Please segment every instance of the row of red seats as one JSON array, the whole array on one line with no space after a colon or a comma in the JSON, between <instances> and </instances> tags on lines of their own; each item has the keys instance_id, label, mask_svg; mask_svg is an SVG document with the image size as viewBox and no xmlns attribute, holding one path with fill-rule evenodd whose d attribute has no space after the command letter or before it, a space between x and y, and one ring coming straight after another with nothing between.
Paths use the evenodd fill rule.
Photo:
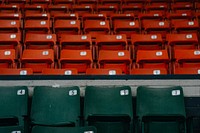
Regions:
<instances>
[{"instance_id":1,"label":"row of red seats","mask_svg":"<svg viewBox=\"0 0 200 133\"><path fill-rule=\"evenodd\" d=\"M93 43L91 34L85 35L70 35L62 34L58 40L55 34L31 34L33 33L26 34L26 37L24 43L21 42L20 34L12 33L0 33L0 49L16 49L16 57L19 58L21 57L22 49L53 49L57 59L60 50L66 49L75 50L93 50L93 58L97 57L99 50L125 50L130 49L134 53L132 58L135 58L137 50L154 50L169 49L170 53L170 57L173 58L173 54L175 49L199 49L199 43L197 34L193 33L181 34L166 34L166 40L163 40L161 34L131 34L130 44L128 43L127 38L125 34L113 35L98 35Z\"/></svg>"},{"instance_id":2,"label":"row of red seats","mask_svg":"<svg viewBox=\"0 0 200 133\"><path fill-rule=\"evenodd\" d=\"M24 4L28 4L26 3L31 4L29 3L34 4L76 4L74 3L81 4L89 4L93 3L98 4L135 4L140 3L144 4L161 3L170 3L185 2L189 2L193 3L194 2L198 2L198 0L193 0L189 1L189 0L188 1L184 0L95 0L91 1L85 0L0 0L0 3L7 3L7 4L11 3Z\"/></svg>"},{"instance_id":3,"label":"row of red seats","mask_svg":"<svg viewBox=\"0 0 200 133\"><path fill-rule=\"evenodd\" d=\"M53 29L49 19L45 20L38 19L30 20L26 20L23 27L20 20L10 20L6 19L0 20L1 25L0 26L0 32L7 33L18 33L24 30L26 34L27 33L55 33L59 36L64 33L67 34L76 34L74 35L83 34L89 34L95 39L97 35L102 34L112 34L112 32L115 34L126 34L129 39L131 35L131 34L140 33L151 33L155 34L158 33L162 34L162 37L165 38L167 33L172 33L170 32L177 33L197 33L199 30L199 24L198 20L181 20L183 21L177 20L170 21L158 20L143 20L140 24L139 20L128 20L124 21L119 19L124 17L132 19L131 18L130 16L126 17L127 16L116 15L116 19L114 16L113 19L114 19L111 23L107 20L90 20L90 17L93 18L97 17L98 19L103 19L102 17L98 18L98 16L96 15L88 15L88 19L86 19L82 25L80 20L65 20L61 19L55 20L53 24ZM41 17L39 16L32 15L33 19L35 17ZM46 13L44 17L48 17ZM72 17L76 17L74 13ZM68 15L69 15L64 17L68 17L72 14ZM39 15L43 15L45 14L41 14Z\"/></svg>"},{"instance_id":4,"label":"row of red seats","mask_svg":"<svg viewBox=\"0 0 200 133\"><path fill-rule=\"evenodd\" d=\"M123 5L119 7L120 6L114 5L94 5L96 6L90 5L49 5L49 6L34 4L36 5L25 5L22 7L19 5L12 4L6 5L1 4L0 7L0 12L20 13L20 12L24 13L29 12L36 13L44 13L48 12L52 14L55 12L61 12L68 13L66 12L78 13L133 13L137 15L140 13L147 12L151 12L155 13L155 12L159 13L172 12L183 12L181 13L188 12L199 12L200 5L195 8L190 5L187 4L177 5L181 7L173 7L172 9L168 8L168 6L164 4L159 5L161 4L150 5L143 7L143 6L139 4L132 6L134 5Z\"/></svg>"},{"instance_id":5,"label":"row of red seats","mask_svg":"<svg viewBox=\"0 0 200 133\"><path fill-rule=\"evenodd\" d=\"M108 20L112 21L117 20L134 20L138 19L142 21L143 20L192 20L197 19L200 17L200 13L185 12L181 13L180 12L176 13L169 13L165 14L161 13L140 13L137 17L135 14L131 13L123 13L119 14L114 12L108 12L110 13L109 16L105 13L94 14L87 12L81 13L83 14L77 13L68 13L60 11L58 12L53 12L53 16L50 15L52 14L46 13L37 12L31 13L25 13L24 16L20 13L6 13L0 12L0 19L23 20L31 20L29 19L36 20L48 20L51 18L54 20L62 19L67 20L85 20Z\"/></svg>"},{"instance_id":6,"label":"row of red seats","mask_svg":"<svg viewBox=\"0 0 200 133\"><path fill-rule=\"evenodd\" d=\"M165 70L167 74L176 73L177 69L181 68L185 68L195 70L199 70L200 64L200 50L175 50L174 55L174 60L170 60L167 50L137 50L137 56L135 61L130 58L130 51L126 50L117 50L113 51L105 50L100 50L99 53L98 61L95 63L93 59L91 50L61 50L60 57L58 61L58 66L55 66L56 63L54 59L54 55L53 50L47 49L49 50L32 50L24 50L22 57L19 62L19 68L31 68L33 71L33 73L42 73L43 69L48 68L76 69L78 73L86 73L87 68L96 68L111 69L109 70L115 69L119 69L125 74L130 74L130 70L132 71L155 70ZM9 49L11 50L0 50L0 68L16 68L15 54L15 50Z\"/></svg>"},{"instance_id":7,"label":"row of red seats","mask_svg":"<svg viewBox=\"0 0 200 133\"><path fill-rule=\"evenodd\" d=\"M38 74L34 74L32 69L30 68L13 69L5 68L0 68L0 75L78 75L77 69L56 69L46 68L42 70L42 73ZM113 69L95 68L88 68L86 71L85 75L124 75L121 69ZM168 73L166 69L161 69L163 68L157 69L149 68L146 68L142 69L131 69L129 75L167 75ZM200 74L200 69L198 68L176 68L176 71L173 73L177 75L182 74L180 75L187 74L192 74L197 75L195 74Z\"/></svg>"}]
</instances>

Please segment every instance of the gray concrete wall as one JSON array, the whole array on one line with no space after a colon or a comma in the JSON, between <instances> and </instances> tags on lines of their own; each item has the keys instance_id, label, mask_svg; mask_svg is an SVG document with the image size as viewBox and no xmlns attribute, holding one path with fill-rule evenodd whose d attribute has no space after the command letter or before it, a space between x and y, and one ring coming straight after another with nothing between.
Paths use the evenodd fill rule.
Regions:
<instances>
[{"instance_id":1,"label":"gray concrete wall","mask_svg":"<svg viewBox=\"0 0 200 133\"><path fill-rule=\"evenodd\" d=\"M158 80L152 79L154 80L20 80L16 81L12 80L8 80L0 81L0 86L28 86L29 88L29 95L32 96L33 92L35 86L53 86L57 87L62 86L79 86L81 90L81 96L84 96L85 87L88 86L95 86L104 85L102 86L109 85L116 85L120 86L125 85L131 86L132 90L132 95L135 96L136 96L136 88L141 85L153 86L157 87L174 86L182 86L183 88L185 97L200 97L200 79L190 80Z\"/></svg>"}]
</instances>

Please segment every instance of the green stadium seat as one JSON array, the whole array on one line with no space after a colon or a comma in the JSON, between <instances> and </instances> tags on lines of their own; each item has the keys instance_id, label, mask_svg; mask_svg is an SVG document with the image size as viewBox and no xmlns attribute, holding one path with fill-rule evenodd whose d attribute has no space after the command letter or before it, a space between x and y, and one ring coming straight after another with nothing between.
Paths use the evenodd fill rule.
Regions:
<instances>
[{"instance_id":1,"label":"green stadium seat","mask_svg":"<svg viewBox=\"0 0 200 133\"><path fill-rule=\"evenodd\" d=\"M20 86L16 87L0 87L0 133L23 133L27 131L27 128L25 127L25 123L27 123L26 119L28 115L28 91L27 87L23 87Z\"/></svg>"},{"instance_id":2,"label":"green stadium seat","mask_svg":"<svg viewBox=\"0 0 200 133\"><path fill-rule=\"evenodd\" d=\"M35 126L34 128L33 126L32 133L96 133L96 128L91 126L89 127L90 126L86 127L53 127L39 126Z\"/></svg>"},{"instance_id":3,"label":"green stadium seat","mask_svg":"<svg viewBox=\"0 0 200 133\"><path fill-rule=\"evenodd\" d=\"M33 125L54 126L78 126L79 124L80 110L80 91L78 87L61 87L57 88L51 87L45 86L47 87L35 87L32 99L31 116L31 122Z\"/></svg>"},{"instance_id":4,"label":"green stadium seat","mask_svg":"<svg viewBox=\"0 0 200 133\"><path fill-rule=\"evenodd\" d=\"M97 132L100 133L126 133L130 132L132 128L131 123L133 119L133 115L132 98L131 88L127 86L117 87L105 86L107 87L99 86L100 87L94 86L87 86L85 92L84 110L85 124L89 126L94 126L97 128Z\"/></svg>"},{"instance_id":5,"label":"green stadium seat","mask_svg":"<svg viewBox=\"0 0 200 133\"><path fill-rule=\"evenodd\" d=\"M139 129L144 133L185 133L185 123L186 115L184 101L183 91L181 87L180 86L170 87L161 88L153 87L141 86L137 88L136 109L136 114L138 118Z\"/></svg>"}]
</instances>

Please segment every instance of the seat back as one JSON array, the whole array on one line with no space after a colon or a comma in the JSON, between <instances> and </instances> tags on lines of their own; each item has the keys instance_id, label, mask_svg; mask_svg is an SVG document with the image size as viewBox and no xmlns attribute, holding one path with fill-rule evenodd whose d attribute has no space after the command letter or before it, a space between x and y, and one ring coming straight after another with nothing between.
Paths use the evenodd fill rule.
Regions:
<instances>
[{"instance_id":1,"label":"seat back","mask_svg":"<svg viewBox=\"0 0 200 133\"><path fill-rule=\"evenodd\" d=\"M163 49L164 45L163 44L164 41L163 40L161 34L132 34L131 37L131 43L136 53L138 49L139 50L156 50Z\"/></svg>"},{"instance_id":2,"label":"seat back","mask_svg":"<svg viewBox=\"0 0 200 133\"><path fill-rule=\"evenodd\" d=\"M97 36L96 40L96 44L95 45L97 46L98 50L126 50L128 46L126 35L122 34L123 35L101 35Z\"/></svg>"},{"instance_id":3,"label":"seat back","mask_svg":"<svg viewBox=\"0 0 200 133\"><path fill-rule=\"evenodd\" d=\"M27 33L26 36L25 41L24 45L25 43L25 48L28 49L53 49L56 45L57 37L56 39L56 34L41 34Z\"/></svg>"},{"instance_id":4,"label":"seat back","mask_svg":"<svg viewBox=\"0 0 200 133\"><path fill-rule=\"evenodd\" d=\"M23 51L23 54L21 60L21 68L32 68L34 73L41 73L42 71L42 69L47 68L53 68L54 66L54 51L51 49L37 50L27 49Z\"/></svg>"},{"instance_id":5,"label":"seat back","mask_svg":"<svg viewBox=\"0 0 200 133\"><path fill-rule=\"evenodd\" d=\"M137 115L140 122L140 126L142 131L151 133L155 132L170 133L168 132L176 133L181 132L185 133L185 124L186 114L185 109L183 92L182 87L178 86L166 87L153 87L141 86L137 88L136 111L136 115Z\"/></svg>"},{"instance_id":6,"label":"seat back","mask_svg":"<svg viewBox=\"0 0 200 133\"><path fill-rule=\"evenodd\" d=\"M138 69L131 69L130 74L133 75L164 75L168 74L168 70L164 68L157 68L159 69L155 68L138 68L140 69L136 68Z\"/></svg>"},{"instance_id":7,"label":"seat back","mask_svg":"<svg viewBox=\"0 0 200 133\"><path fill-rule=\"evenodd\" d=\"M60 44L61 50L64 49L80 50L83 49L83 50L86 49L84 50L88 49L92 49L92 40L90 35L67 35L67 37L64 33L63 36L61 33Z\"/></svg>"},{"instance_id":8,"label":"seat back","mask_svg":"<svg viewBox=\"0 0 200 133\"><path fill-rule=\"evenodd\" d=\"M175 67L179 67L192 68L196 68L200 67L200 51L198 50L175 50L174 55L175 63Z\"/></svg>"},{"instance_id":9,"label":"seat back","mask_svg":"<svg viewBox=\"0 0 200 133\"><path fill-rule=\"evenodd\" d=\"M119 116L119 117L124 116L128 116L130 121L133 117L132 103L132 99L131 88L127 86L118 87L110 86L90 86L86 87L85 95L84 108L84 115L86 120L90 120L90 117L97 117L96 121L98 121L98 119L99 117L99 120L105 118L105 122L106 121L106 117L111 117L111 118Z\"/></svg>"},{"instance_id":10,"label":"seat back","mask_svg":"<svg viewBox=\"0 0 200 133\"><path fill-rule=\"evenodd\" d=\"M93 63L92 52L91 50L67 50L63 49L65 50L61 50L60 61L59 61L61 69L62 68L76 68L79 74L80 73L85 73L87 68L91 68Z\"/></svg>"},{"instance_id":11,"label":"seat back","mask_svg":"<svg viewBox=\"0 0 200 133\"><path fill-rule=\"evenodd\" d=\"M99 68L117 68L122 70L124 74L125 73L128 74L129 72L131 61L130 55L130 51L126 50L101 50L99 51L98 62Z\"/></svg>"},{"instance_id":12,"label":"seat back","mask_svg":"<svg viewBox=\"0 0 200 133\"><path fill-rule=\"evenodd\" d=\"M27 87L17 86L19 87L0 87L0 95L1 93L0 100L1 101L0 104L1 109L0 112L0 117L1 121L0 124L4 126L21 126L22 130L24 128L24 124L25 122L24 117L27 117L28 115L28 91Z\"/></svg>"},{"instance_id":13,"label":"seat back","mask_svg":"<svg viewBox=\"0 0 200 133\"><path fill-rule=\"evenodd\" d=\"M64 87L56 88L50 87L46 86L48 87L36 87L34 88L34 92L32 100L31 115L31 122L34 124L38 125L55 126L77 126L79 122L80 110L80 91L78 87Z\"/></svg>"},{"instance_id":14,"label":"seat back","mask_svg":"<svg viewBox=\"0 0 200 133\"><path fill-rule=\"evenodd\" d=\"M14 68L15 66L16 54L14 49L3 49L5 50L0 50L0 68Z\"/></svg>"},{"instance_id":15,"label":"seat back","mask_svg":"<svg viewBox=\"0 0 200 133\"><path fill-rule=\"evenodd\" d=\"M169 60L170 62L169 56L167 50L138 50L136 60L136 64L137 66L135 67L142 68L164 68L168 70L169 68Z\"/></svg>"}]
</instances>

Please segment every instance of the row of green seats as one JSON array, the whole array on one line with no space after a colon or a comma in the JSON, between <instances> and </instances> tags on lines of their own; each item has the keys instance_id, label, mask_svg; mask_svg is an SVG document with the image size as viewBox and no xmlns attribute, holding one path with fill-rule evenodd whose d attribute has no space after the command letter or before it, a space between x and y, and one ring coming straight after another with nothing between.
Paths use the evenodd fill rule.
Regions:
<instances>
[{"instance_id":1,"label":"row of green seats","mask_svg":"<svg viewBox=\"0 0 200 133\"><path fill-rule=\"evenodd\" d=\"M0 87L0 133L28 133L29 126L31 129L31 133L106 133L186 133L185 121L186 117L183 92L182 88L178 86L163 88L156 88L144 86L137 87L136 117L134 117L131 88L128 86L87 86L85 90L83 116L81 114L80 90L79 87L62 87L56 88L47 86L45 87L35 87L32 99L30 118L28 112L28 87ZM82 119L85 123L80 123Z\"/></svg>"}]
</instances>

